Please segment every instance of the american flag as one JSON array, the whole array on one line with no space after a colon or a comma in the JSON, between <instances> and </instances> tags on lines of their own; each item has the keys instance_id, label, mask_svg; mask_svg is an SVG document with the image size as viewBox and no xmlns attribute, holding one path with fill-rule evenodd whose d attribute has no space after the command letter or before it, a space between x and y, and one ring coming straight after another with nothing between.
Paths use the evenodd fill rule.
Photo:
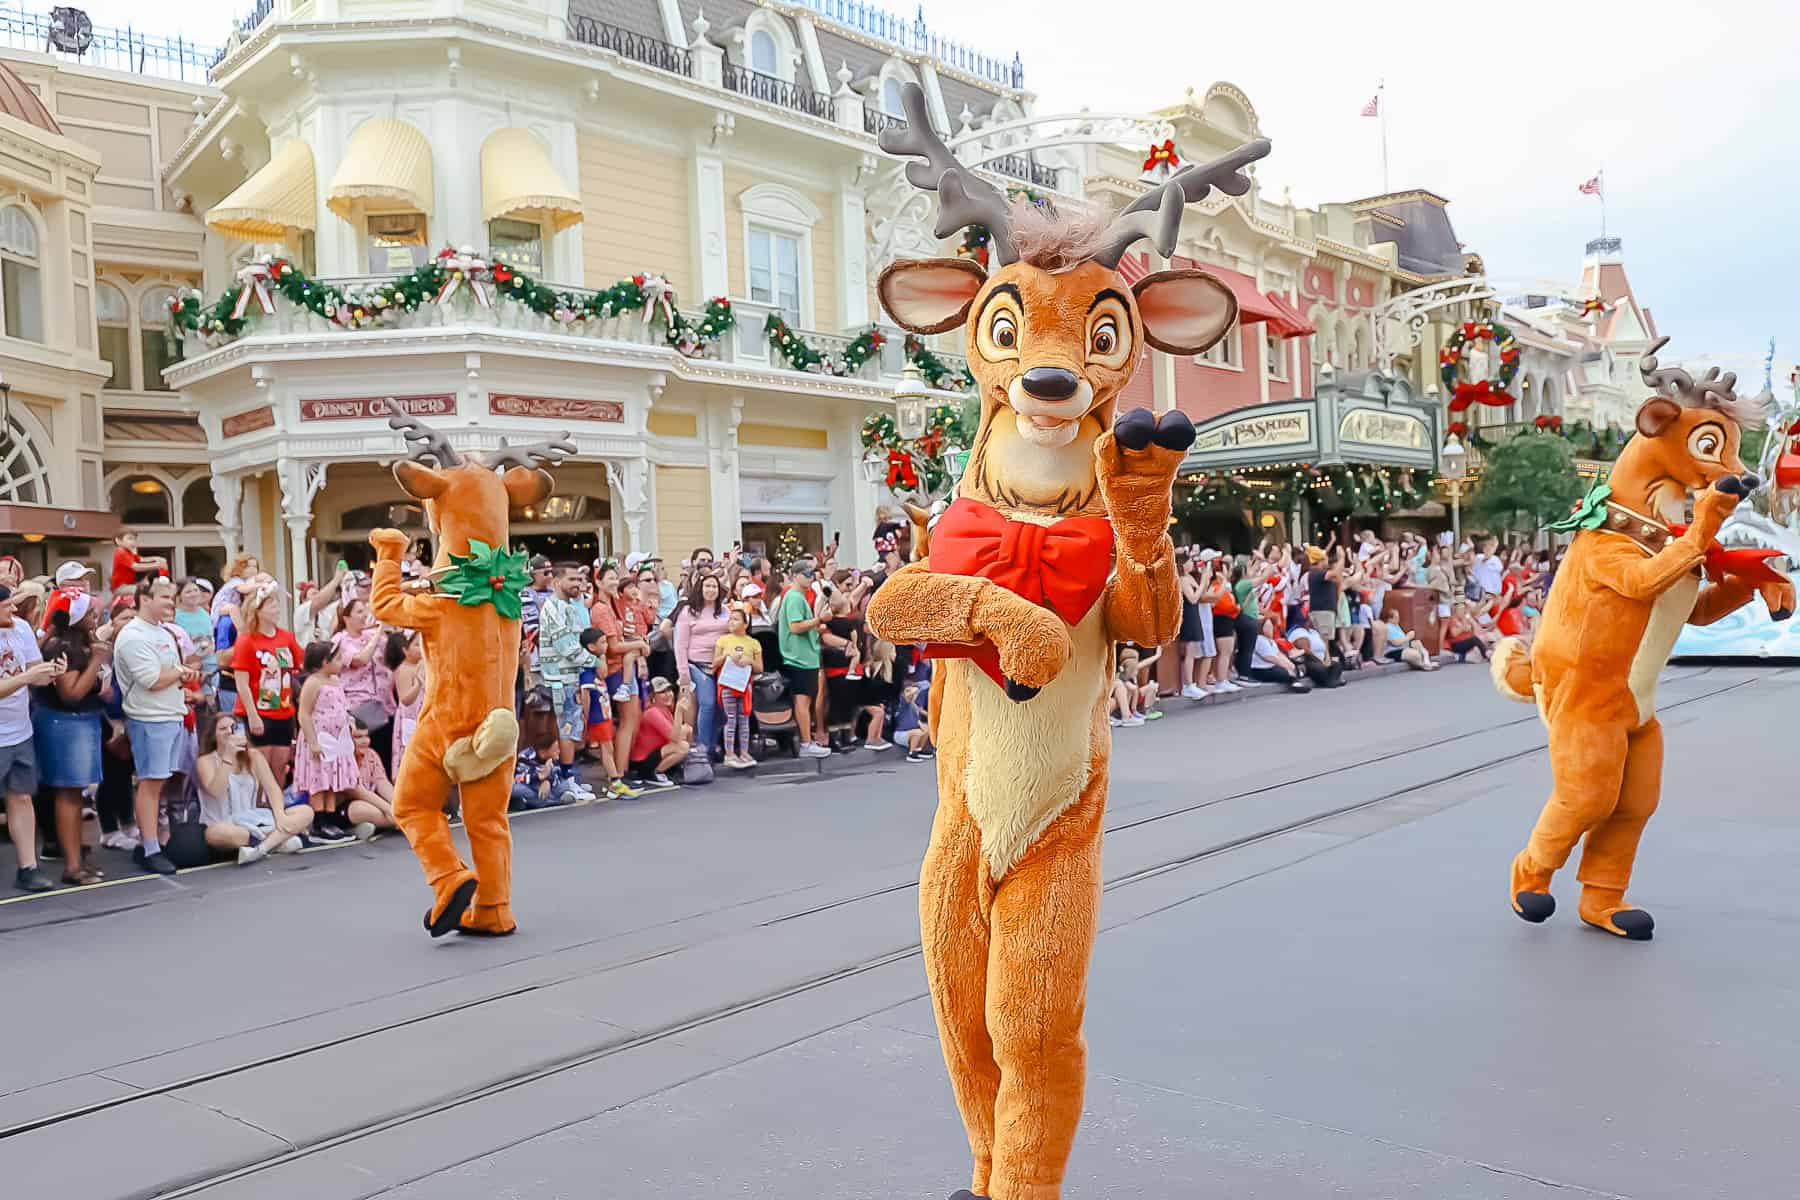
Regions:
<instances>
[{"instance_id":1,"label":"american flag","mask_svg":"<svg viewBox=\"0 0 1800 1200\"><path fill-rule=\"evenodd\" d=\"M1601 175L1597 175L1579 185L1579 193L1586 195L1602 195Z\"/></svg>"},{"instance_id":2,"label":"american flag","mask_svg":"<svg viewBox=\"0 0 1800 1200\"><path fill-rule=\"evenodd\" d=\"M1360 114L1363 117L1375 117L1379 115L1380 109L1380 92L1371 97L1363 107Z\"/></svg>"}]
</instances>

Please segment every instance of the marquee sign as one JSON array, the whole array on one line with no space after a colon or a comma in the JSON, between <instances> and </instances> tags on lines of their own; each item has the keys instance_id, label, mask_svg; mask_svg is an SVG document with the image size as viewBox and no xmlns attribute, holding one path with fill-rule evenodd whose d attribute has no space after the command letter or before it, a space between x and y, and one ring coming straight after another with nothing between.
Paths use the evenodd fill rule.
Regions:
<instances>
[{"instance_id":1,"label":"marquee sign","mask_svg":"<svg viewBox=\"0 0 1800 1200\"><path fill-rule=\"evenodd\" d=\"M1426 424L1420 418L1394 411L1360 408L1347 411L1342 418L1338 432L1339 440L1397 449L1428 450L1431 444Z\"/></svg>"},{"instance_id":2,"label":"marquee sign","mask_svg":"<svg viewBox=\"0 0 1800 1200\"><path fill-rule=\"evenodd\" d=\"M454 393L384 397L367 397L303 400L299 404L300 421L384 419L397 414L423 418L451 416L456 412L457 399Z\"/></svg>"},{"instance_id":3,"label":"marquee sign","mask_svg":"<svg viewBox=\"0 0 1800 1200\"><path fill-rule=\"evenodd\" d=\"M615 423L624 421L624 408L622 404L611 400L492 394L489 400L490 413L497 416L579 420Z\"/></svg>"},{"instance_id":4,"label":"marquee sign","mask_svg":"<svg viewBox=\"0 0 1800 1200\"><path fill-rule=\"evenodd\" d=\"M277 422L273 406L266 405L223 418L220 426L222 440L273 427Z\"/></svg>"},{"instance_id":5,"label":"marquee sign","mask_svg":"<svg viewBox=\"0 0 1800 1200\"><path fill-rule=\"evenodd\" d=\"M1299 410L1264 416L1247 417L1200 433L1192 449L1197 452L1232 450L1257 450L1310 443L1312 436L1312 415L1309 411Z\"/></svg>"}]
</instances>

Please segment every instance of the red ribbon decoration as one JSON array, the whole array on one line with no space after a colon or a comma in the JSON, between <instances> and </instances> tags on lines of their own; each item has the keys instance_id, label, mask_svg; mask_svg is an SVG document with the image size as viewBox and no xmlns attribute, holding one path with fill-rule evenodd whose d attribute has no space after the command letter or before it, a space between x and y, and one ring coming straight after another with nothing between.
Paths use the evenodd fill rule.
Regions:
<instances>
[{"instance_id":1,"label":"red ribbon decoration","mask_svg":"<svg viewBox=\"0 0 1800 1200\"><path fill-rule=\"evenodd\" d=\"M1146 173L1160 164L1167 164L1172 170L1180 164L1179 156L1176 152L1173 140L1171 137L1159 146L1152 143L1142 169Z\"/></svg>"},{"instance_id":2,"label":"red ribbon decoration","mask_svg":"<svg viewBox=\"0 0 1800 1200\"><path fill-rule=\"evenodd\" d=\"M1476 383L1458 382L1455 387L1453 397L1446 407L1452 413L1464 411L1476 402L1494 407L1506 407L1512 403L1512 397L1503 390L1495 388L1491 380L1483 380Z\"/></svg>"},{"instance_id":3,"label":"red ribbon decoration","mask_svg":"<svg viewBox=\"0 0 1800 1200\"><path fill-rule=\"evenodd\" d=\"M1743 548L1727 549L1715 540L1707 547L1703 566L1706 576L1716 582L1722 580L1729 573L1750 584L1786 582L1787 577L1771 566L1769 560L1782 556L1783 552L1778 550L1755 548ZM1670 524L1669 531L1676 537L1682 536L1688 528L1686 524Z\"/></svg>"},{"instance_id":4,"label":"red ribbon decoration","mask_svg":"<svg viewBox=\"0 0 1800 1200\"><path fill-rule=\"evenodd\" d=\"M919 480L910 454L898 448L890 450L888 463L887 486L891 488L899 487L914 488L919 487Z\"/></svg>"},{"instance_id":5,"label":"red ribbon decoration","mask_svg":"<svg viewBox=\"0 0 1800 1200\"><path fill-rule=\"evenodd\" d=\"M1101 517L1067 518L1047 527L1009 519L988 505L962 497L951 504L933 528L929 562L933 572L986 578L1032 603L1047 606L1070 626L1079 624L1102 594L1112 566L1113 534L1109 520ZM1003 688L1005 683L995 646L986 641L973 645L928 645L926 656L942 658L966 657Z\"/></svg>"}]
</instances>

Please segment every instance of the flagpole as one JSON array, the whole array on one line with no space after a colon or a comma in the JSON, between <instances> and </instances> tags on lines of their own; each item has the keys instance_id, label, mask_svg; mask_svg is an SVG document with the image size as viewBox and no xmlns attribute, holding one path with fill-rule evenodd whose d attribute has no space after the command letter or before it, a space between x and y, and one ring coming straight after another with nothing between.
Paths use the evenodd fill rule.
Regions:
<instances>
[{"instance_id":1,"label":"flagpole","mask_svg":"<svg viewBox=\"0 0 1800 1200\"><path fill-rule=\"evenodd\" d=\"M1385 81L1383 78L1378 87L1378 106L1381 125L1381 136L1383 175L1383 195L1390 191L1387 128L1387 106L1385 102Z\"/></svg>"},{"instance_id":2,"label":"flagpole","mask_svg":"<svg viewBox=\"0 0 1800 1200\"><path fill-rule=\"evenodd\" d=\"M1600 185L1599 192L1602 214L1602 228L1601 235L1603 241L1607 236L1606 205L1606 186L1604 180L1604 166L1598 172Z\"/></svg>"}]
</instances>

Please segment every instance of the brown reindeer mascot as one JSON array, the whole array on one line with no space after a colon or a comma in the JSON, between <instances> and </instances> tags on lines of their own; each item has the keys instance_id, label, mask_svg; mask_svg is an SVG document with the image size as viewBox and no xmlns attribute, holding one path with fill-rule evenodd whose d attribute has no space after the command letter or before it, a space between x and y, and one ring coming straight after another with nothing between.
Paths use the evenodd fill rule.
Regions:
<instances>
[{"instance_id":1,"label":"brown reindeer mascot","mask_svg":"<svg viewBox=\"0 0 1800 1200\"><path fill-rule=\"evenodd\" d=\"M1165 270L1128 285L1115 268L1127 248L1144 237L1171 254L1185 206L1216 187L1240 195L1250 186L1239 169L1268 152L1259 140L1214 163L1183 170L1114 219L1060 218L1006 198L963 168L934 133L917 85L902 92L910 126L882 133L884 151L923 157L906 168L910 182L939 194L938 237L976 222L988 228L997 268L992 277L965 258L895 262L879 278L881 302L899 325L930 334L963 325L981 403L981 421L957 498L930 529L929 559L903 568L875 593L867 617L878 635L897 643L925 643L946 660L932 695L940 800L921 878L922 943L942 1048L973 1155L973 1192L999 1200L1050 1200L1057 1197L1081 1112L1085 1077L1083 1018L1087 971L1101 891L1101 835L1111 743L1105 701L1115 641L1161 644L1176 633L1181 605L1168 530L1172 481L1195 432L1185 415L1136 410L1115 418L1114 402L1148 344L1170 353L1199 354L1230 330L1237 308L1228 287L1200 270Z\"/></svg>"},{"instance_id":2,"label":"brown reindeer mascot","mask_svg":"<svg viewBox=\"0 0 1800 1200\"><path fill-rule=\"evenodd\" d=\"M1640 941L1652 938L1653 917L1625 900L1641 833L1659 803L1664 735L1655 714L1655 685L1684 624L1708 625L1734 612L1760 591L1776 620L1793 614L1795 586L1768 564L1769 550L1726 550L1714 541L1725 519L1761 484L1738 457L1742 426L1762 416L1759 402L1737 398L1732 374L1720 379L1716 368L1699 382L1678 368L1658 369L1655 355L1667 338L1655 342L1639 366L1645 383L1657 391L1637 409L1636 430L1606 481L1597 485L1570 516L1550 528L1577 532L1556 578L1531 648L1510 637L1497 646L1491 668L1498 691L1512 699L1535 703L1548 729L1553 790L1524 849L1513 861L1509 889L1513 910L1527 922L1542 923L1556 911L1549 882L1581 839L1579 919L1613 936ZM1691 501L1692 525L1680 524Z\"/></svg>"},{"instance_id":3,"label":"brown reindeer mascot","mask_svg":"<svg viewBox=\"0 0 1800 1200\"><path fill-rule=\"evenodd\" d=\"M487 463L462 458L442 433L432 432L410 417L394 416L389 423L415 446L413 459L395 463L394 476L407 494L421 501L437 550L433 566L436 594L408 595L401 587L401 563L409 538L390 528L369 534L377 555L372 582L372 608L377 620L420 631L428 670L421 714L396 778L394 812L434 891L423 925L434 939L452 931L479 936L507 936L516 928L510 909L511 843L507 814L518 728L513 708L520 635L520 591L528 579L522 554L508 554L509 509L541 503L553 490L552 476L535 465L539 459L555 466L576 449L564 439L533 447L505 447ZM452 786L457 789L475 870L457 855L445 810Z\"/></svg>"}]
</instances>

